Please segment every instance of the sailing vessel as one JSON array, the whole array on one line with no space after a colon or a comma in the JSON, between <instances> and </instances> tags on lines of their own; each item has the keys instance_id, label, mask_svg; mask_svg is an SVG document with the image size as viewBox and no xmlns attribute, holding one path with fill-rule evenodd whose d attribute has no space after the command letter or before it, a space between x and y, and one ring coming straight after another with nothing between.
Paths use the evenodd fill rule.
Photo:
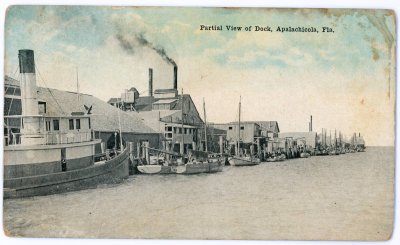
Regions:
<instances>
[{"instance_id":1,"label":"sailing vessel","mask_svg":"<svg viewBox=\"0 0 400 245\"><path fill-rule=\"evenodd\" d=\"M241 98L240 96L239 105L239 111L238 130L238 136L236 144L236 155L228 158L229 164L232 166L246 166L257 165L260 163L260 159L254 156L250 153L251 154L247 156L243 156L240 151L240 132L241 128L240 126L241 120L240 122L241 110Z\"/></svg>"},{"instance_id":2,"label":"sailing vessel","mask_svg":"<svg viewBox=\"0 0 400 245\"><path fill-rule=\"evenodd\" d=\"M129 149L121 150L116 156L99 162L95 162L95 145L100 143L100 140L94 139L90 123L90 115L80 112L64 112L57 115L46 113L46 110L39 110L39 106L49 102L38 101L34 57L34 50L19 50L19 60L21 99L22 110L20 115L4 115L5 123L5 128L8 132L6 144L4 148L4 198L9 198L45 195L88 188L101 183L118 182L129 176ZM13 120L19 120L20 132L12 132L9 122Z\"/></svg>"},{"instance_id":3,"label":"sailing vessel","mask_svg":"<svg viewBox=\"0 0 400 245\"><path fill-rule=\"evenodd\" d=\"M209 153L208 150L207 127L207 121L205 103L204 98L203 100L204 122L204 138L205 142L204 146L206 151L198 151L192 150L188 155L188 162L183 165L177 166L176 173L181 174L186 174L209 173L213 173L222 171L223 167L222 159L219 157Z\"/></svg>"},{"instance_id":4,"label":"sailing vessel","mask_svg":"<svg viewBox=\"0 0 400 245\"><path fill-rule=\"evenodd\" d=\"M204 127L205 133L205 151L198 151L192 150L185 155L182 149L180 154L172 152L164 151L158 149L150 148L147 146L141 146L145 153L147 161L144 161L148 164L141 164L137 166L138 172L145 174L189 174L210 173L221 172L223 168L222 158L214 156L208 152L207 144L206 115L204 115L205 121ZM153 160L149 155L149 151L151 151L153 155L157 155L157 157L153 157ZM182 115L182 133L183 131L183 112ZM183 110L183 102L182 104L182 112ZM204 108L204 114L205 112L205 106ZM183 134L182 136L182 142L183 140ZM183 99L183 92L182 97Z\"/></svg>"}]
</instances>

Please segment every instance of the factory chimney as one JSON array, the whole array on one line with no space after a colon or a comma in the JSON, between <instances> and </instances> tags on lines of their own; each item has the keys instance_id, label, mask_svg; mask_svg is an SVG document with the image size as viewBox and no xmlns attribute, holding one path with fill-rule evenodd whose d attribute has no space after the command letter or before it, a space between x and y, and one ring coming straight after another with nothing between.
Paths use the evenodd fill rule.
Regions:
<instances>
[{"instance_id":1,"label":"factory chimney","mask_svg":"<svg viewBox=\"0 0 400 245\"><path fill-rule=\"evenodd\" d=\"M153 96L153 69L151 68L149 68L149 86L148 90L149 96Z\"/></svg>"},{"instance_id":2,"label":"factory chimney","mask_svg":"<svg viewBox=\"0 0 400 245\"><path fill-rule=\"evenodd\" d=\"M174 89L178 90L177 89L178 87L177 83L178 69L178 68L175 64L174 66L174 79L173 77L174 81Z\"/></svg>"},{"instance_id":3,"label":"factory chimney","mask_svg":"<svg viewBox=\"0 0 400 245\"><path fill-rule=\"evenodd\" d=\"M21 144L26 145L35 145L44 143L44 137L40 133L41 130L38 104L36 80L35 69L34 54L33 50L19 50L19 66L21 77L20 85L21 87L21 101L23 124L22 132L21 137Z\"/></svg>"},{"instance_id":4,"label":"factory chimney","mask_svg":"<svg viewBox=\"0 0 400 245\"><path fill-rule=\"evenodd\" d=\"M313 131L312 118L312 114L310 117L310 126L309 131L312 132Z\"/></svg>"}]
</instances>

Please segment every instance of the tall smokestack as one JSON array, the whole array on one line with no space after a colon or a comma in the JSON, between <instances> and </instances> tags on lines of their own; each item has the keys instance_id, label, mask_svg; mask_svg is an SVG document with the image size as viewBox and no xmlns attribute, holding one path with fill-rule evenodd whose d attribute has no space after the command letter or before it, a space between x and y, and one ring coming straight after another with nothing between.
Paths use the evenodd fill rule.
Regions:
<instances>
[{"instance_id":1,"label":"tall smokestack","mask_svg":"<svg viewBox=\"0 0 400 245\"><path fill-rule=\"evenodd\" d=\"M19 50L19 66L21 77L21 105L23 121L23 125L21 139L21 144L28 145L35 145L44 143L44 139L43 135L40 135L41 128L40 123L37 95L36 79L35 70L34 54L33 50Z\"/></svg>"},{"instance_id":2,"label":"tall smokestack","mask_svg":"<svg viewBox=\"0 0 400 245\"><path fill-rule=\"evenodd\" d=\"M176 89L177 91L178 85L177 84L178 68L175 64L174 66L174 89Z\"/></svg>"},{"instance_id":3,"label":"tall smokestack","mask_svg":"<svg viewBox=\"0 0 400 245\"><path fill-rule=\"evenodd\" d=\"M149 86L148 90L149 96L153 96L153 69L151 68L149 68Z\"/></svg>"},{"instance_id":4,"label":"tall smokestack","mask_svg":"<svg viewBox=\"0 0 400 245\"><path fill-rule=\"evenodd\" d=\"M312 114L310 117L310 132L314 131L313 130L312 119Z\"/></svg>"}]
</instances>

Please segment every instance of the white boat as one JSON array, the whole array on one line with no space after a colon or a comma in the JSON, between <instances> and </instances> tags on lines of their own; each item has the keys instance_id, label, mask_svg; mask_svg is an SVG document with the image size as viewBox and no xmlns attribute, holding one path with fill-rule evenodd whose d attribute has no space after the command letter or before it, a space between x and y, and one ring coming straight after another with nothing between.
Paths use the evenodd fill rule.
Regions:
<instances>
[{"instance_id":1,"label":"white boat","mask_svg":"<svg viewBox=\"0 0 400 245\"><path fill-rule=\"evenodd\" d=\"M93 138L90 122L90 115L80 111L51 114L45 111L39 111L33 50L19 50L19 61L21 80L18 85L21 90L21 115L4 115L5 120L21 119L21 130L18 134L10 129L9 138L4 147L4 198L12 198L45 195L84 189L94 187L101 183L118 182L129 176L129 148L119 152L114 157L108 156L106 161L95 162L95 146L102 141ZM45 105L51 101L45 101Z\"/></svg>"},{"instance_id":2,"label":"white boat","mask_svg":"<svg viewBox=\"0 0 400 245\"><path fill-rule=\"evenodd\" d=\"M269 162L273 162L284 161L286 158L287 157L283 154L279 155L281 156L274 156L266 159L268 160L265 161Z\"/></svg>"},{"instance_id":3,"label":"white boat","mask_svg":"<svg viewBox=\"0 0 400 245\"><path fill-rule=\"evenodd\" d=\"M228 160L231 166L249 166L256 165L260 164L260 159L252 157L247 157L233 156L229 158L228 159Z\"/></svg>"},{"instance_id":4,"label":"white boat","mask_svg":"<svg viewBox=\"0 0 400 245\"><path fill-rule=\"evenodd\" d=\"M301 159L302 158L306 158L310 157L310 154L306 152L304 152L300 154Z\"/></svg>"},{"instance_id":5,"label":"white boat","mask_svg":"<svg viewBox=\"0 0 400 245\"><path fill-rule=\"evenodd\" d=\"M141 164L137 166L137 170L141 173L146 174L187 174L210 173L221 172L223 168L223 164L220 158L209 158L207 152L193 151L190 153L188 158L185 159L189 162L184 163L183 157L176 153L163 151L158 149L150 148L145 146L141 146L153 152L162 153L165 155L169 155L170 160L162 160L158 157L148 161L151 163L156 162L156 164L147 164ZM178 158L173 160L172 158ZM152 157L147 157L150 159ZM158 163L163 163L161 164L157 164Z\"/></svg>"},{"instance_id":6,"label":"white boat","mask_svg":"<svg viewBox=\"0 0 400 245\"><path fill-rule=\"evenodd\" d=\"M157 165L138 165L137 168L140 173L147 174L168 174L173 173L171 169L171 166Z\"/></svg>"},{"instance_id":7,"label":"white boat","mask_svg":"<svg viewBox=\"0 0 400 245\"><path fill-rule=\"evenodd\" d=\"M220 161L218 162L193 162L178 166L174 167L176 168L176 173L179 174L190 174L209 173L213 173L222 171L223 167L222 163Z\"/></svg>"}]
</instances>

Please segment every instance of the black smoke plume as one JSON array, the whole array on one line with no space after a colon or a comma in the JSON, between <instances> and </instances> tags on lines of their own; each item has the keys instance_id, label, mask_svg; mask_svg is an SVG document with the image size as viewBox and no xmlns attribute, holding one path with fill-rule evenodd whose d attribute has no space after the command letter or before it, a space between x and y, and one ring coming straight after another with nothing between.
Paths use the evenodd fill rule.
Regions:
<instances>
[{"instance_id":1,"label":"black smoke plume","mask_svg":"<svg viewBox=\"0 0 400 245\"><path fill-rule=\"evenodd\" d=\"M132 55L134 52L134 48L137 46L145 47L149 48L153 50L165 60L165 61L174 66L176 66L176 62L171 58L167 55L165 49L159 46L156 46L145 38L143 33L140 33L135 35L135 42L130 41L122 35L120 34L116 35L117 40L118 40L121 47Z\"/></svg>"}]
</instances>

